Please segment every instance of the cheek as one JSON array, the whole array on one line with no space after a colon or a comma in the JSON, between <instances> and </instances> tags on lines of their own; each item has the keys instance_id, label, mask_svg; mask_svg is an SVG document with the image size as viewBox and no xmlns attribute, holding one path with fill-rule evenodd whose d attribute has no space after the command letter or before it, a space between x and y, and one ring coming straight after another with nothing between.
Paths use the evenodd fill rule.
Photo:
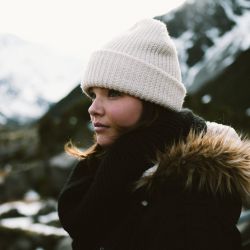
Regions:
<instances>
[{"instance_id":1,"label":"cheek","mask_svg":"<svg viewBox=\"0 0 250 250\"><path fill-rule=\"evenodd\" d=\"M124 104L118 105L117 105L113 108L112 115L113 120L116 124L117 126L124 127L129 127L133 126L139 121L142 111L142 104L134 105L134 103L129 103L125 105Z\"/></svg>"}]
</instances>

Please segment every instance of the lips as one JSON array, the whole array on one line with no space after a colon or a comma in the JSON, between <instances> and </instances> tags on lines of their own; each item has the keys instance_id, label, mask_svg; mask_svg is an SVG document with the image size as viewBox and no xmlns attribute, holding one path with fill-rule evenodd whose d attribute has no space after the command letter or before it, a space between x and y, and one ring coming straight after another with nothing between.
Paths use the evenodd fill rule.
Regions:
<instances>
[{"instance_id":1,"label":"lips","mask_svg":"<svg viewBox=\"0 0 250 250\"><path fill-rule=\"evenodd\" d=\"M100 133L104 132L110 127L103 124L99 123L94 123L94 130L95 132Z\"/></svg>"},{"instance_id":2,"label":"lips","mask_svg":"<svg viewBox=\"0 0 250 250\"><path fill-rule=\"evenodd\" d=\"M94 127L105 127L103 128L107 127L105 128L110 127L103 124L98 122L99 123L94 123Z\"/></svg>"}]
</instances>

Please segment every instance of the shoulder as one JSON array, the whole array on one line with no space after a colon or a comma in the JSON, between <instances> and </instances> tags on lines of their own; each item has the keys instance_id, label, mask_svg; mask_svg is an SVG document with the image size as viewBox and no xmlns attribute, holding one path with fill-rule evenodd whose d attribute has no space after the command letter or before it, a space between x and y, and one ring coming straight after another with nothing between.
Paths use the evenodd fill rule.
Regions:
<instances>
[{"instance_id":1,"label":"shoulder","mask_svg":"<svg viewBox=\"0 0 250 250\"><path fill-rule=\"evenodd\" d=\"M136 183L137 187L146 186L150 189L159 185L172 179L178 180L186 190L196 190L199 192L205 192L217 195L231 194L237 192L243 200L250 193L250 141L237 134L233 128L222 124L207 122L207 131L198 134L191 130L187 136L187 140L179 142L166 148L164 152L159 154L158 160L155 166L144 173L140 179Z\"/></svg>"}]
</instances>

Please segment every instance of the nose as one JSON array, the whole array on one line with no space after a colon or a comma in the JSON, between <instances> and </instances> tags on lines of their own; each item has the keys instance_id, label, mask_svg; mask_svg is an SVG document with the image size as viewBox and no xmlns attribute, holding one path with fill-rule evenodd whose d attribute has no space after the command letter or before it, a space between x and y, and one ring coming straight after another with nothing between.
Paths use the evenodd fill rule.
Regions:
<instances>
[{"instance_id":1,"label":"nose","mask_svg":"<svg viewBox=\"0 0 250 250\"><path fill-rule=\"evenodd\" d=\"M96 98L95 98L92 103L88 109L89 114L92 116L101 115L104 113L104 109L102 101Z\"/></svg>"}]
</instances>

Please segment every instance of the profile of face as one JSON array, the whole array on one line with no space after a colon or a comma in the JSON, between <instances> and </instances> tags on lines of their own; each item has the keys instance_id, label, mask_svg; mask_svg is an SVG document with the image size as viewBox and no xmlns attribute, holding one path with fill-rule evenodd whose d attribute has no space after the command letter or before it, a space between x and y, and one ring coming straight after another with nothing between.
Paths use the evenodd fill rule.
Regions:
<instances>
[{"instance_id":1,"label":"profile of face","mask_svg":"<svg viewBox=\"0 0 250 250\"><path fill-rule=\"evenodd\" d=\"M92 103L88 110L96 135L96 139L98 144L104 147L109 145L113 143L121 134L129 130L133 129L137 124L140 119L143 109L143 104L141 100L137 98L123 93L115 90L104 88L97 87L93 87L88 89L88 95L90 96Z\"/></svg>"}]
</instances>

